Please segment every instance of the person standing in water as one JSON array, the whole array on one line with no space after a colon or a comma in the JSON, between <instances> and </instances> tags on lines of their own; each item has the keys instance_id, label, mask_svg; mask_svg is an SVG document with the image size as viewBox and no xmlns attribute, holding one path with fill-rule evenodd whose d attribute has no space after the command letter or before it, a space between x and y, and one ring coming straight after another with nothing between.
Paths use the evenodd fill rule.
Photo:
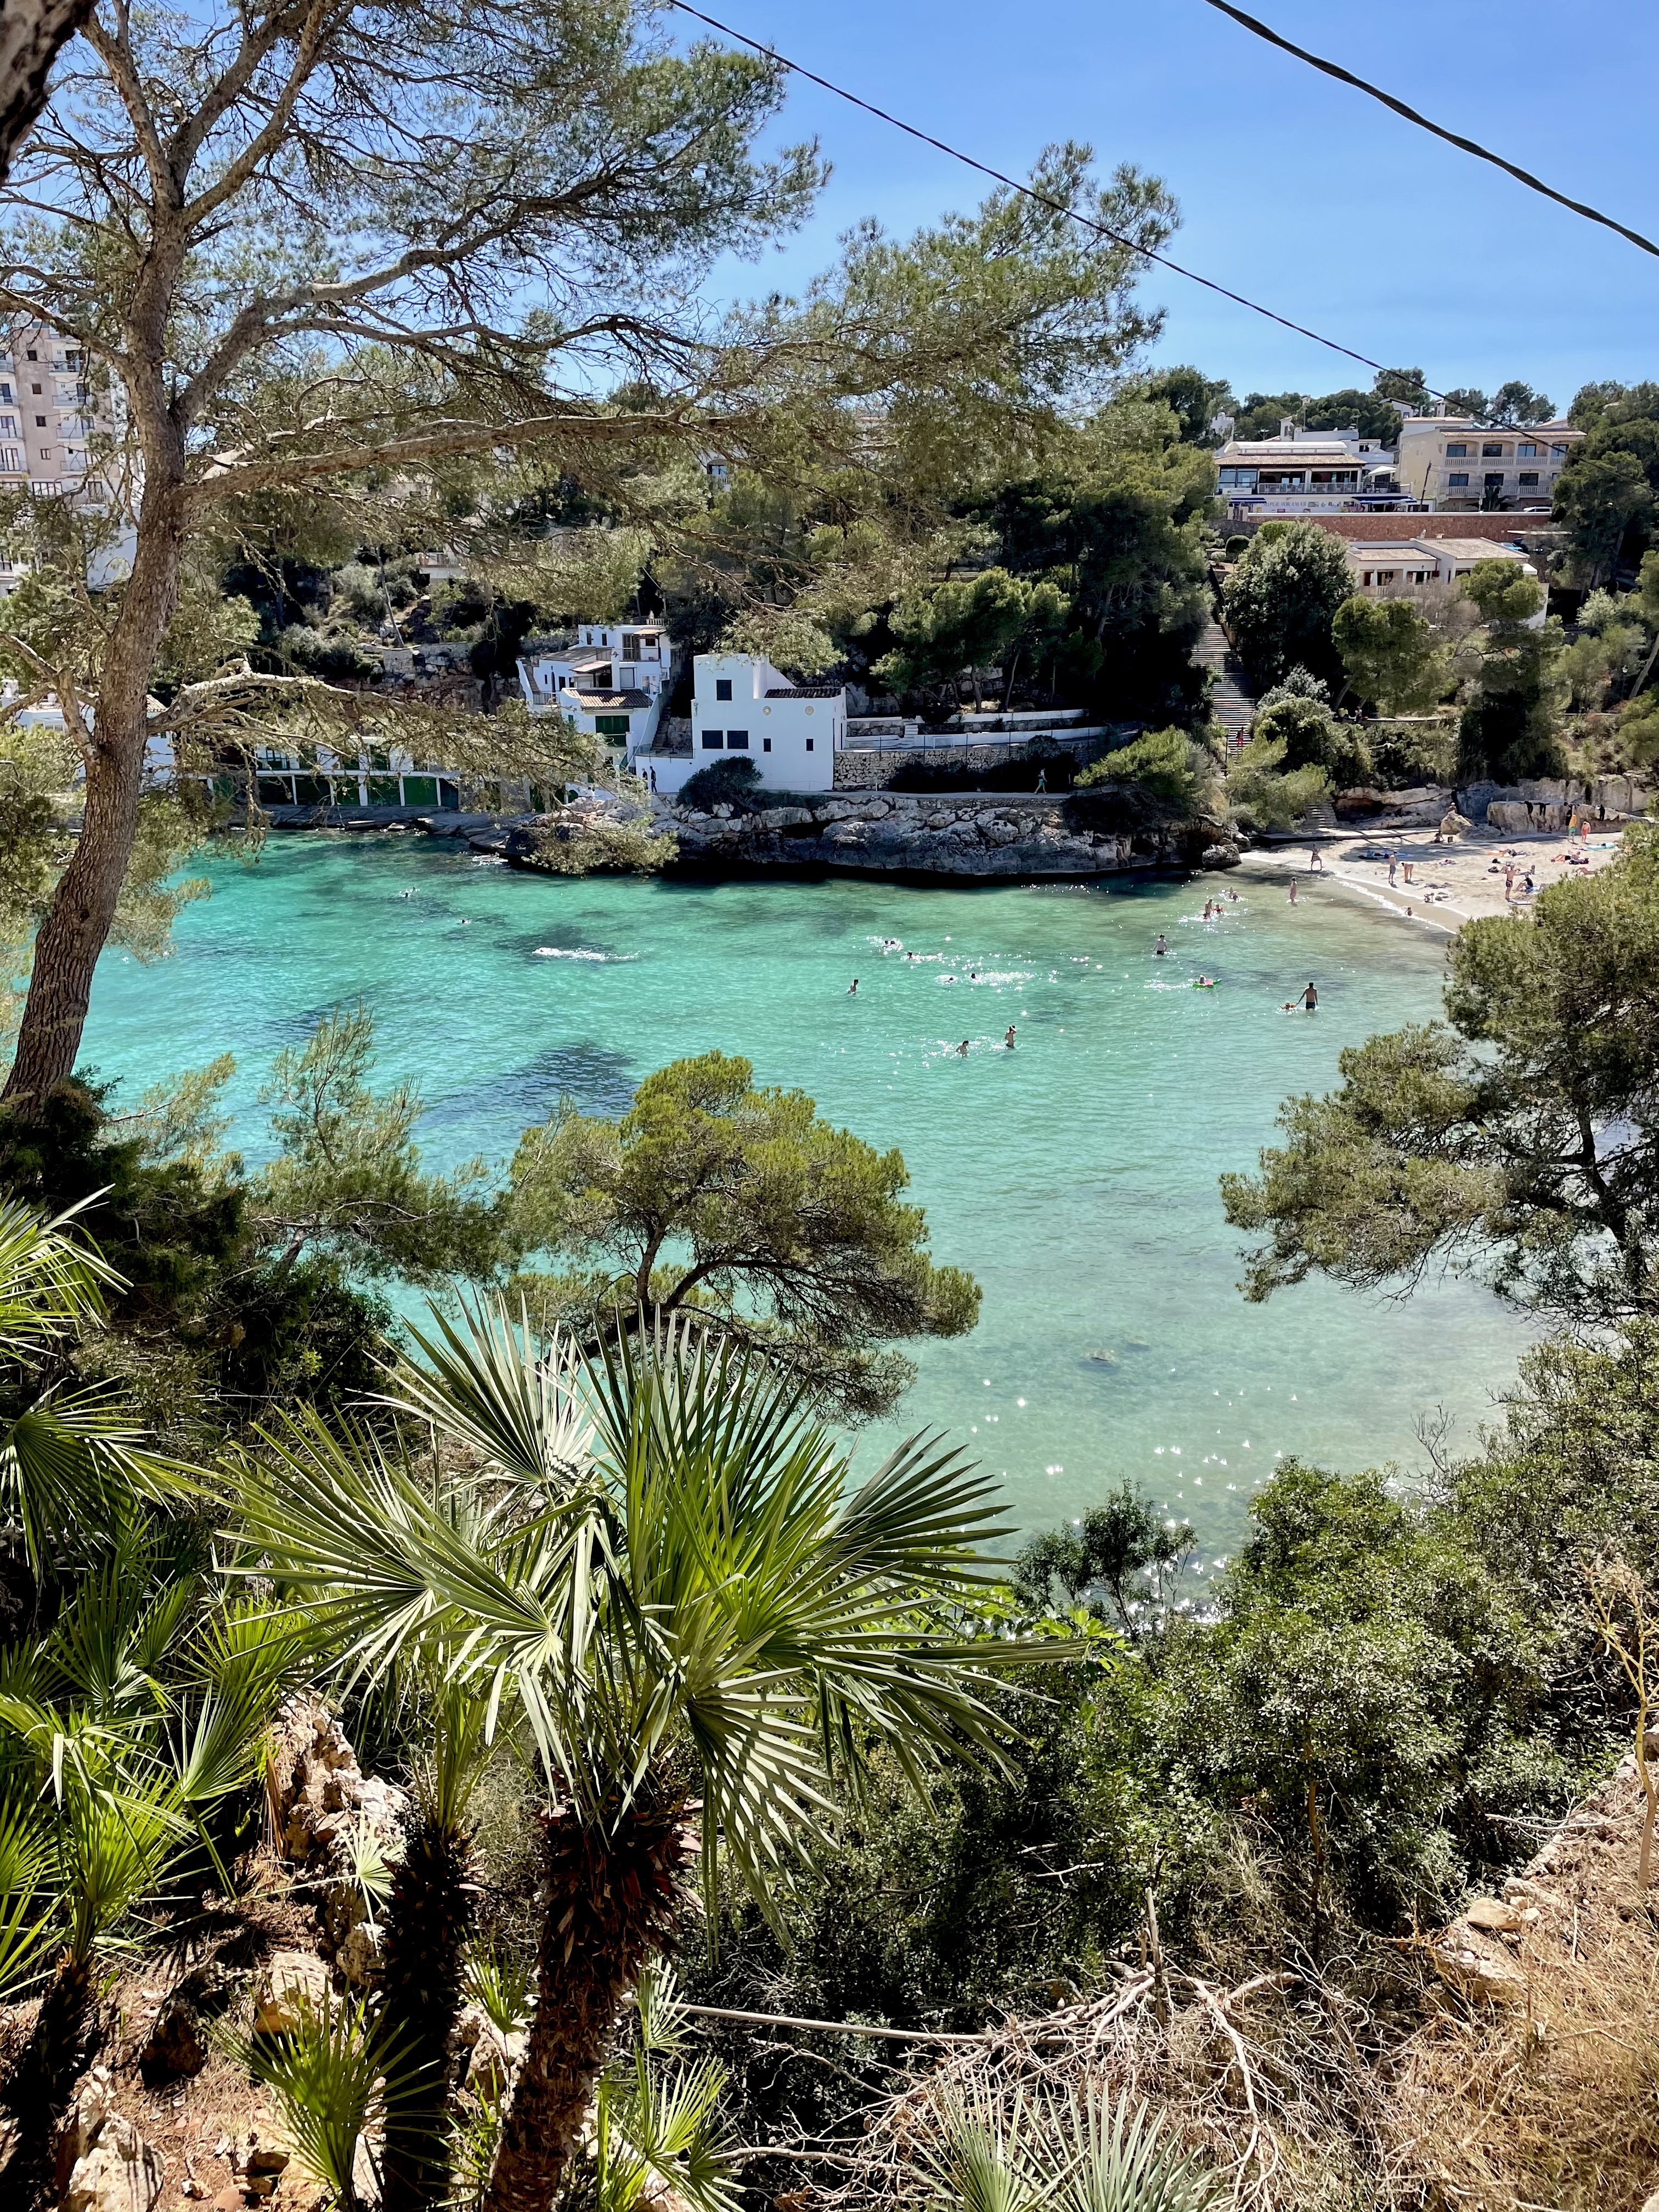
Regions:
<instances>
[{"instance_id":1,"label":"person standing in water","mask_svg":"<svg viewBox=\"0 0 1659 2212\"><path fill-rule=\"evenodd\" d=\"M1012 1050L1015 1048L1016 1036L1016 1026L1011 1023L1007 1029L1005 1037L1005 1048Z\"/></svg>"},{"instance_id":2,"label":"person standing in water","mask_svg":"<svg viewBox=\"0 0 1659 2212\"><path fill-rule=\"evenodd\" d=\"M856 995L858 988L858 978L854 976L849 988L848 995Z\"/></svg>"},{"instance_id":3,"label":"person standing in water","mask_svg":"<svg viewBox=\"0 0 1659 2212\"><path fill-rule=\"evenodd\" d=\"M1318 1001L1318 994L1314 982L1310 980L1300 999L1300 1002L1306 1012L1311 1013L1317 1010Z\"/></svg>"},{"instance_id":4,"label":"person standing in water","mask_svg":"<svg viewBox=\"0 0 1659 2212\"><path fill-rule=\"evenodd\" d=\"M1290 881L1289 892L1289 904L1294 908L1297 900L1297 893L1296 878L1292 877Z\"/></svg>"},{"instance_id":5,"label":"person standing in water","mask_svg":"<svg viewBox=\"0 0 1659 2212\"><path fill-rule=\"evenodd\" d=\"M1164 936L1161 932L1157 937L1153 949L1155 957L1163 957L1166 955L1168 949Z\"/></svg>"}]
</instances>

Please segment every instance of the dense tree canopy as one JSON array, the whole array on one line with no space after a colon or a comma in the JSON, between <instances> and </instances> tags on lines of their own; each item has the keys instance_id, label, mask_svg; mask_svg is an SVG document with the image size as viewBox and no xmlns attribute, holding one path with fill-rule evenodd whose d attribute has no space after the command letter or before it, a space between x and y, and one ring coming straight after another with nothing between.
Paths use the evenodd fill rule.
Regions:
<instances>
[{"instance_id":1,"label":"dense tree canopy","mask_svg":"<svg viewBox=\"0 0 1659 2212\"><path fill-rule=\"evenodd\" d=\"M1359 699L1390 714L1419 714L1437 703L1444 695L1450 680L1449 659L1423 614L1407 599L1373 600L1356 593L1340 606L1333 621L1333 639L1342 661L1348 685Z\"/></svg>"},{"instance_id":2,"label":"dense tree canopy","mask_svg":"<svg viewBox=\"0 0 1659 2212\"><path fill-rule=\"evenodd\" d=\"M1259 689L1265 690L1297 665L1321 678L1340 678L1340 663L1331 634L1336 611L1352 594L1352 575L1343 542L1313 521L1297 521L1278 527L1267 523L1256 533L1228 577L1222 593L1223 616L1235 646Z\"/></svg>"},{"instance_id":3,"label":"dense tree canopy","mask_svg":"<svg viewBox=\"0 0 1659 2212\"><path fill-rule=\"evenodd\" d=\"M615 1121L568 1111L522 1138L513 1164L509 1223L520 1248L576 1263L582 1272L562 1277L520 1276L519 1285L541 1315L609 1330L689 1311L718 1316L722 1329L759 1348L843 1413L863 1418L888 1409L912 1375L908 1361L880 1346L896 1338L961 1334L977 1320L980 1290L968 1273L931 1261L923 1212L901 1200L908 1176L899 1152L884 1153L822 1121L805 1093L755 1087L750 1061L715 1052L675 1063L645 1079L629 1111Z\"/></svg>"},{"instance_id":4,"label":"dense tree canopy","mask_svg":"<svg viewBox=\"0 0 1659 2212\"><path fill-rule=\"evenodd\" d=\"M1659 839L1633 830L1618 861L1603 872L1546 888L1532 913L1468 923L1451 945L1444 1021L1405 1029L1344 1051L1337 1091L1292 1099L1280 1111L1285 1142L1263 1152L1258 1174L1222 1178L1228 1219L1267 1238L1247 1255L1246 1292L1259 1300L1318 1271L1360 1289L1417 1282L1437 1267L1480 1274L1512 1301L1573 1320L1652 1315L1659 1304L1659 1144L1653 1110L1659 1084Z\"/></svg>"}]
</instances>

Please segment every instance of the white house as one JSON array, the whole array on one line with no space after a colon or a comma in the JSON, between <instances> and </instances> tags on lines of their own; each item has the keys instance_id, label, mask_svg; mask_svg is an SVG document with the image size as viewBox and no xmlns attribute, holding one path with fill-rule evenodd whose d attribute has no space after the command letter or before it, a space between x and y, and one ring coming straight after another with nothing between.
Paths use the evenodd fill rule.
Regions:
<instances>
[{"instance_id":1,"label":"white house","mask_svg":"<svg viewBox=\"0 0 1659 2212\"><path fill-rule=\"evenodd\" d=\"M562 713L576 728L625 745L629 760L652 747L672 688L674 654L664 625L659 622L581 625L577 645L560 651L529 652L517 662L521 689L532 713Z\"/></svg>"},{"instance_id":2,"label":"white house","mask_svg":"<svg viewBox=\"0 0 1659 2212\"><path fill-rule=\"evenodd\" d=\"M1286 417L1276 439L1229 440L1218 453L1218 494L1234 520L1397 507L1404 502L1395 479L1393 453L1378 440L1362 437L1358 430L1300 430Z\"/></svg>"},{"instance_id":3,"label":"white house","mask_svg":"<svg viewBox=\"0 0 1659 2212\"><path fill-rule=\"evenodd\" d=\"M846 742L847 697L844 687L796 685L763 657L741 653L710 653L695 657L692 747L690 754L654 753L635 757L633 765L661 793L673 793L696 770L732 757L750 761L765 788L795 793L832 789L836 755Z\"/></svg>"}]
</instances>

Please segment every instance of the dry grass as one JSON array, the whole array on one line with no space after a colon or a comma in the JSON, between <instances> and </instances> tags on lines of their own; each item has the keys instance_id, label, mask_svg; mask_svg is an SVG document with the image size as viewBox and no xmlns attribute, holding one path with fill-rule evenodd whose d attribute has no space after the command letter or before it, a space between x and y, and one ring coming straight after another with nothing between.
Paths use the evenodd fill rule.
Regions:
<instances>
[{"instance_id":1,"label":"dry grass","mask_svg":"<svg viewBox=\"0 0 1659 2212\"><path fill-rule=\"evenodd\" d=\"M1474 2008L1449 1990L1402 2051L1390 2100L1392 2203L1493 2212L1541 2206L1560 2212L1635 2212L1659 2186L1659 1891L1642 1895L1636 1880L1641 1798L1633 1774L1623 1771L1579 1810L1504 1894L1514 1905L1539 1916L1505 1942L1528 1983L1524 2008Z\"/></svg>"}]
</instances>

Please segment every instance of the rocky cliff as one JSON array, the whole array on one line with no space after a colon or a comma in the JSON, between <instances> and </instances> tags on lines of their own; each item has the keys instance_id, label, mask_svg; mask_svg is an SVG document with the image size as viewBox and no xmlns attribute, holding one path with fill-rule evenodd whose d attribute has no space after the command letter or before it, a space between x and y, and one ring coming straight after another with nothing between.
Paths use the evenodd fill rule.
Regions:
<instances>
[{"instance_id":1,"label":"rocky cliff","mask_svg":"<svg viewBox=\"0 0 1659 2212\"><path fill-rule=\"evenodd\" d=\"M676 836L682 866L737 869L789 867L995 878L1073 878L1197 862L1193 825L1133 832L1084 826L1063 798L1017 793L908 794L842 792L744 811L724 805L703 813L657 803L652 827ZM508 857L534 866L544 840L580 834L579 808L568 808L514 830L502 847Z\"/></svg>"}]
</instances>

